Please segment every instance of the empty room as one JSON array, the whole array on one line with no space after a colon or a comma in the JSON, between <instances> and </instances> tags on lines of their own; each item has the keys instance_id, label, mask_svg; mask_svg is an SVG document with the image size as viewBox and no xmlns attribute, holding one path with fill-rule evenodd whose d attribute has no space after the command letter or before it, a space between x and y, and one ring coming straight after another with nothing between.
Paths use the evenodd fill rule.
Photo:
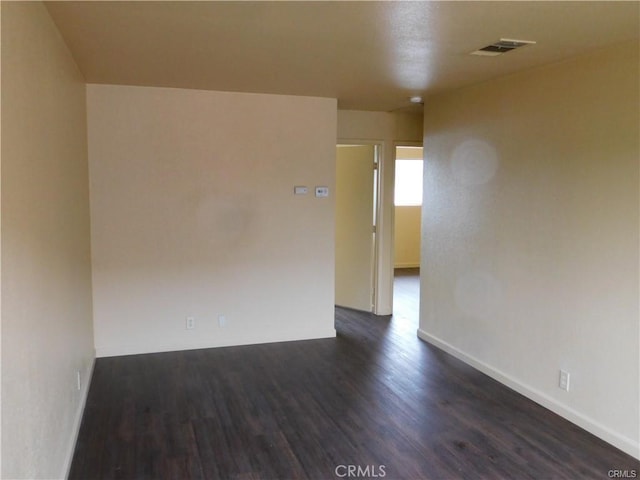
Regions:
<instances>
[{"instance_id":1,"label":"empty room","mask_svg":"<svg viewBox=\"0 0 640 480\"><path fill-rule=\"evenodd\" d=\"M409 479L595 479L640 478L640 2L294 1L4 1L0 2L1 30L1 352L1 479Z\"/></svg>"}]
</instances>

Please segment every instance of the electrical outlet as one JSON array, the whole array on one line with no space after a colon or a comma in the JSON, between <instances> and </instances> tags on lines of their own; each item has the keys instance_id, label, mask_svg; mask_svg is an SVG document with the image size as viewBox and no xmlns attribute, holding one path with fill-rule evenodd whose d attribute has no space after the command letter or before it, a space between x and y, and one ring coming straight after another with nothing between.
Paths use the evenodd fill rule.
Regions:
<instances>
[{"instance_id":1,"label":"electrical outlet","mask_svg":"<svg viewBox=\"0 0 640 480\"><path fill-rule=\"evenodd\" d=\"M194 329L195 327L195 317L191 316L187 317L186 318L186 326L185 324L186 329Z\"/></svg>"},{"instance_id":2,"label":"electrical outlet","mask_svg":"<svg viewBox=\"0 0 640 480\"><path fill-rule=\"evenodd\" d=\"M560 388L566 391L569 391L570 383L570 373L563 370L560 370L559 375L559 388Z\"/></svg>"},{"instance_id":3,"label":"electrical outlet","mask_svg":"<svg viewBox=\"0 0 640 480\"><path fill-rule=\"evenodd\" d=\"M219 315L218 318L219 327L225 327L227 323L227 319L225 315Z\"/></svg>"}]
</instances>

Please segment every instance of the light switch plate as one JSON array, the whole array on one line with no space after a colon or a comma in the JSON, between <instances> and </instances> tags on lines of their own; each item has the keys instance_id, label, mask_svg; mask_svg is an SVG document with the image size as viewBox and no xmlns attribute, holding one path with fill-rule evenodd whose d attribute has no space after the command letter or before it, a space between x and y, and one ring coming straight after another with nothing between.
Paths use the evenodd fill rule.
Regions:
<instances>
[{"instance_id":1,"label":"light switch plate","mask_svg":"<svg viewBox=\"0 0 640 480\"><path fill-rule=\"evenodd\" d=\"M294 186L294 194L297 195L306 195L308 192L308 187L304 186Z\"/></svg>"},{"instance_id":2,"label":"light switch plate","mask_svg":"<svg viewBox=\"0 0 640 480\"><path fill-rule=\"evenodd\" d=\"M315 196L318 197L328 197L329 195L329 187L323 186L316 186L315 189Z\"/></svg>"}]
</instances>

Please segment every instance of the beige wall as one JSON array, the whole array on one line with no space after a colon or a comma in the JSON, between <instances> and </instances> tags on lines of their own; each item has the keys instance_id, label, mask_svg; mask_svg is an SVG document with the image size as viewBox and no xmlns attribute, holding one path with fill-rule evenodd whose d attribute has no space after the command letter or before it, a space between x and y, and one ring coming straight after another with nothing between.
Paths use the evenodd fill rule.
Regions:
<instances>
[{"instance_id":1,"label":"beige wall","mask_svg":"<svg viewBox=\"0 0 640 480\"><path fill-rule=\"evenodd\" d=\"M382 158L381 179L382 186L379 199L380 209L378 229L380 233L378 238L380 253L378 257L378 278L376 282L378 291L378 303L375 313L382 315L392 314L392 302L394 258L393 238L394 232L393 212L394 206L393 198L394 190L394 152L396 144L421 144L422 138L422 116L417 114L410 114L345 110L339 110L338 115L338 140L365 140L380 142L383 146L381 154Z\"/></svg>"},{"instance_id":2,"label":"beige wall","mask_svg":"<svg viewBox=\"0 0 640 480\"><path fill-rule=\"evenodd\" d=\"M68 469L94 356L91 316L91 288L85 85L82 77L42 4L2 2L2 313L2 478L64 478ZM77 371L81 376L81 391L76 386Z\"/></svg>"},{"instance_id":3,"label":"beige wall","mask_svg":"<svg viewBox=\"0 0 640 480\"><path fill-rule=\"evenodd\" d=\"M625 44L560 63L470 87L434 99L425 105L425 203L423 207L422 282L420 336L442 347L638 458L639 426L639 324L638 299L639 189L638 44ZM558 388L559 368L572 374L569 393Z\"/></svg>"},{"instance_id":4,"label":"beige wall","mask_svg":"<svg viewBox=\"0 0 640 480\"><path fill-rule=\"evenodd\" d=\"M328 99L157 88L88 85L88 100L92 225L95 343L98 356L292 340L334 336L334 215L336 100ZM330 198L314 198L313 186L329 186ZM307 185L311 193L305 196L293 196L294 185ZM185 330L185 317L195 316L196 329ZM219 315L225 315L228 324L219 327Z\"/></svg>"},{"instance_id":5,"label":"beige wall","mask_svg":"<svg viewBox=\"0 0 640 480\"><path fill-rule=\"evenodd\" d=\"M421 206L395 206L394 235L394 264L396 268L419 267L420 263L421 217Z\"/></svg>"}]
</instances>

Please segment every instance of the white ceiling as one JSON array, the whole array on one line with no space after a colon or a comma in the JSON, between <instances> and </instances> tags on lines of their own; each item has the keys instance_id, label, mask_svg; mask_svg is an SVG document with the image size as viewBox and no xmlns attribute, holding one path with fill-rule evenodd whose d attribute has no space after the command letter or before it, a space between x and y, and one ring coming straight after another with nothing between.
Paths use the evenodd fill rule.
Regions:
<instances>
[{"instance_id":1,"label":"white ceiling","mask_svg":"<svg viewBox=\"0 0 640 480\"><path fill-rule=\"evenodd\" d=\"M72 52L87 82L318 96L338 98L340 108L389 111L409 107L408 97L417 94L425 96L529 68L558 61L604 46L640 38L640 2L518 2L408 2L345 2L243 2L81 2L46 2L49 11ZM470 52L501 38L535 40L536 44L496 57L469 56Z\"/></svg>"}]
</instances>

